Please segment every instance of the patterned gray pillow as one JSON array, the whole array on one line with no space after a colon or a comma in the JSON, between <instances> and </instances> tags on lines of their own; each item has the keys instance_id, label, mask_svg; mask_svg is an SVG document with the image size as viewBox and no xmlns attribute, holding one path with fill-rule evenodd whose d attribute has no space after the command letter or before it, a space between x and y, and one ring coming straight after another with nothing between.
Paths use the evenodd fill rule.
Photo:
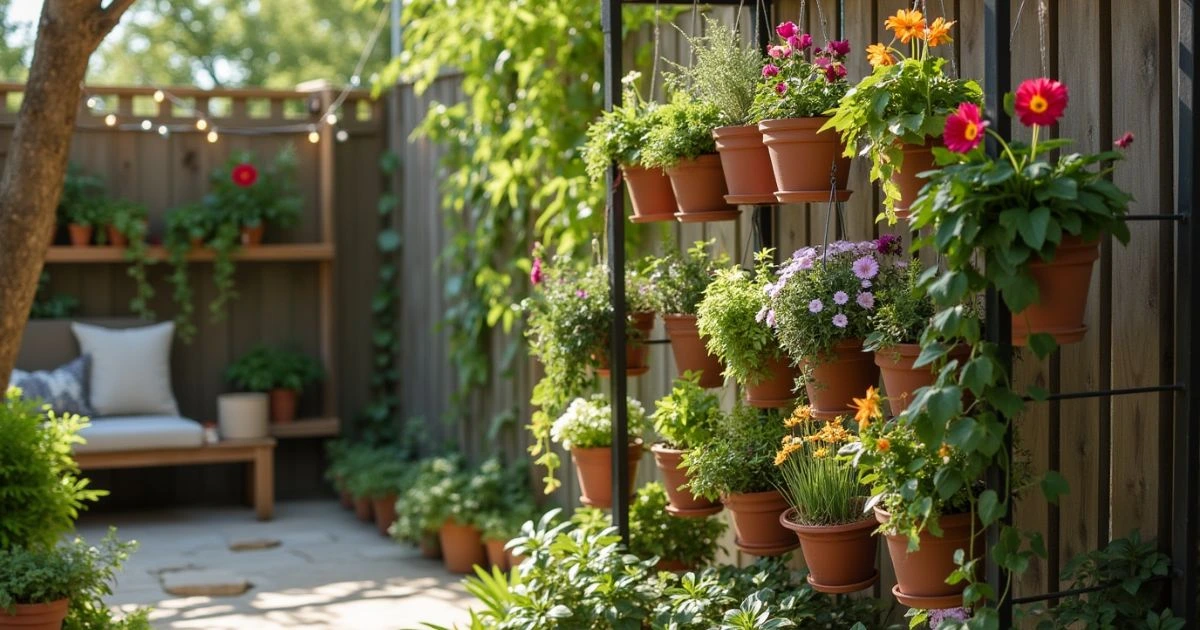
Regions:
<instances>
[{"instance_id":1,"label":"patterned gray pillow","mask_svg":"<svg viewBox=\"0 0 1200 630\"><path fill-rule=\"evenodd\" d=\"M95 414L89 403L88 389L91 360L89 355L84 355L51 371L28 372L20 370L13 370L9 385L20 388L24 399L39 399L50 405L56 414L75 414L90 417Z\"/></svg>"}]
</instances>

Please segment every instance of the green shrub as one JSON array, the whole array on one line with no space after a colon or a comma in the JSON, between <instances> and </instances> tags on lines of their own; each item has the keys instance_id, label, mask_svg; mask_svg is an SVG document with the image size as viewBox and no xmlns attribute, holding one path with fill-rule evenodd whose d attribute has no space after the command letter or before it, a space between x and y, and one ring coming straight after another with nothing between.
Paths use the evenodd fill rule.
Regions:
<instances>
[{"instance_id":1,"label":"green shrub","mask_svg":"<svg viewBox=\"0 0 1200 630\"><path fill-rule=\"evenodd\" d=\"M68 167L57 209L57 220L62 223L86 225L95 225L97 212L105 194L105 183L98 177L86 173L78 164L72 163Z\"/></svg>"},{"instance_id":2,"label":"green shrub","mask_svg":"<svg viewBox=\"0 0 1200 630\"><path fill-rule=\"evenodd\" d=\"M716 20L706 16L704 36L692 36L683 34L692 49L693 61L691 66L673 64L674 74L668 76L668 83L679 90L688 92L698 100L716 108L721 123L729 126L744 125L756 122L752 113L757 85L760 81L763 55L755 46L748 45L737 31Z\"/></svg>"},{"instance_id":3,"label":"green shrub","mask_svg":"<svg viewBox=\"0 0 1200 630\"><path fill-rule=\"evenodd\" d=\"M721 417L720 399L712 392L699 386L699 374L689 371L676 380L670 393L656 401L652 417L655 432L672 448L685 450L707 442L711 440Z\"/></svg>"},{"instance_id":4,"label":"green shrub","mask_svg":"<svg viewBox=\"0 0 1200 630\"><path fill-rule=\"evenodd\" d=\"M397 540L417 544L428 535L435 534L450 515L456 500L452 495L465 489L470 480L463 468L461 458L453 456L426 459L419 462L408 486L397 501L398 518L388 532Z\"/></svg>"},{"instance_id":5,"label":"green shrub","mask_svg":"<svg viewBox=\"0 0 1200 630\"><path fill-rule=\"evenodd\" d=\"M610 165L615 162L623 166L642 166L641 154L646 136L658 120L658 105L642 98L636 86L640 73L633 72L622 79L624 85L622 104L610 111L602 112L599 118L588 126L586 143L583 149L583 157L588 176L595 182L604 178Z\"/></svg>"},{"instance_id":6,"label":"green shrub","mask_svg":"<svg viewBox=\"0 0 1200 630\"><path fill-rule=\"evenodd\" d=\"M324 371L319 361L311 356L295 350L258 345L226 368L225 378L234 385L245 390L263 392L278 388L301 391L308 385L324 378Z\"/></svg>"},{"instance_id":7,"label":"green shrub","mask_svg":"<svg viewBox=\"0 0 1200 630\"><path fill-rule=\"evenodd\" d=\"M728 267L730 263L728 256L723 253L714 259L709 258L709 249L715 243L714 239L707 241L696 241L683 256L672 250L660 258L652 258L649 262L649 278L654 287L654 311L666 315L695 315L707 287L713 282L716 270Z\"/></svg>"},{"instance_id":8,"label":"green shrub","mask_svg":"<svg viewBox=\"0 0 1200 630\"><path fill-rule=\"evenodd\" d=\"M771 278L773 266L771 249L756 254L756 269L753 276L737 266L722 270L707 288L697 310L697 326L709 352L721 360L726 367L725 375L744 385L758 383L768 375L767 369L771 361L784 356L773 330L764 322L769 300L765 288Z\"/></svg>"},{"instance_id":9,"label":"green shrub","mask_svg":"<svg viewBox=\"0 0 1200 630\"><path fill-rule=\"evenodd\" d=\"M749 493L775 490L782 484L782 477L774 462L777 450L788 431L779 412L775 410L765 412L739 403L717 426L713 439L694 447L684 455L683 465L688 471L690 488L693 494L715 500L720 496L731 493Z\"/></svg>"},{"instance_id":10,"label":"green shrub","mask_svg":"<svg viewBox=\"0 0 1200 630\"><path fill-rule=\"evenodd\" d=\"M293 227L299 220L303 202L296 188L296 154L289 144L270 164L263 167L254 166L254 156L245 151L235 152L223 166L213 171L210 177L210 192L205 198L205 204L219 213L222 222L232 223L238 226L252 227L267 224L288 228ZM234 176L246 167L250 167L254 173L253 179L239 180Z\"/></svg>"},{"instance_id":11,"label":"green shrub","mask_svg":"<svg viewBox=\"0 0 1200 630\"><path fill-rule=\"evenodd\" d=\"M685 160L717 152L712 130L721 124L721 113L715 105L691 100L682 95L677 95L670 103L659 108L655 125L647 135L641 158L645 167L669 168Z\"/></svg>"}]
</instances>

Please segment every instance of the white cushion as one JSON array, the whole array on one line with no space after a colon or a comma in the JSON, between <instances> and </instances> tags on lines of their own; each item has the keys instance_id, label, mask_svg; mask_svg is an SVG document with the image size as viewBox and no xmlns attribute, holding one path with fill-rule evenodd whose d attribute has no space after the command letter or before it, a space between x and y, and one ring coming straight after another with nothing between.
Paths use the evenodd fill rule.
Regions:
<instances>
[{"instance_id":1,"label":"white cushion","mask_svg":"<svg viewBox=\"0 0 1200 630\"><path fill-rule=\"evenodd\" d=\"M125 329L111 329L73 322L71 326L80 346L82 354L91 355L90 388L90 403L98 416L141 415L179 416L179 410L171 388L170 353L174 330L173 321L150 326Z\"/></svg>"},{"instance_id":2,"label":"white cushion","mask_svg":"<svg viewBox=\"0 0 1200 630\"><path fill-rule=\"evenodd\" d=\"M79 432L87 443L75 445L75 452L84 453L198 447L203 444L203 428L198 422L181 417L156 415L152 416L123 416L101 417L93 419L90 425Z\"/></svg>"}]
</instances>

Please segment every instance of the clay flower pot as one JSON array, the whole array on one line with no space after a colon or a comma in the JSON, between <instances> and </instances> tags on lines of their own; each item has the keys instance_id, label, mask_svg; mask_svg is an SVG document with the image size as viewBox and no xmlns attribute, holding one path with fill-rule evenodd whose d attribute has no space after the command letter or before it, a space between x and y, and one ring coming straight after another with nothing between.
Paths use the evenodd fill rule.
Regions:
<instances>
[{"instance_id":1,"label":"clay flower pot","mask_svg":"<svg viewBox=\"0 0 1200 630\"><path fill-rule=\"evenodd\" d=\"M892 417L898 416L907 409L913 398L913 393L918 389L932 385L936 377L933 366L924 366L920 368L914 368L914 364L921 351L921 345L907 343L877 350L874 354L874 363L880 370ZM970 354L970 347L961 344L950 352L950 357L962 361Z\"/></svg>"},{"instance_id":2,"label":"clay flower pot","mask_svg":"<svg viewBox=\"0 0 1200 630\"><path fill-rule=\"evenodd\" d=\"M350 492L346 488L341 488L339 491L339 500L340 504L344 509L353 510L355 507L355 502Z\"/></svg>"},{"instance_id":3,"label":"clay flower pot","mask_svg":"<svg viewBox=\"0 0 1200 630\"><path fill-rule=\"evenodd\" d=\"M271 422L275 424L290 424L295 420L296 416L297 398L298 392L294 390L283 388L276 388L269 391Z\"/></svg>"},{"instance_id":4,"label":"clay flower pot","mask_svg":"<svg viewBox=\"0 0 1200 630\"><path fill-rule=\"evenodd\" d=\"M260 224L256 226L242 226L240 231L241 243L243 247L249 247L261 245L263 241L264 233L264 226Z\"/></svg>"},{"instance_id":5,"label":"clay flower pot","mask_svg":"<svg viewBox=\"0 0 1200 630\"><path fill-rule=\"evenodd\" d=\"M387 536L389 527L396 521L397 517L395 506L397 498L396 494L392 493L381 497L376 497L372 499L372 508L374 520L377 529L381 535Z\"/></svg>"},{"instance_id":6,"label":"clay flower pot","mask_svg":"<svg viewBox=\"0 0 1200 630\"><path fill-rule=\"evenodd\" d=\"M789 507L787 502L778 490L750 493L731 493L722 497L723 502L732 515L737 547L743 551L758 556L777 556L794 549L799 545L796 536L781 524L780 517Z\"/></svg>"},{"instance_id":7,"label":"clay flower pot","mask_svg":"<svg viewBox=\"0 0 1200 630\"><path fill-rule=\"evenodd\" d=\"M644 342L649 336L653 328L655 313L651 312L632 313L632 325L627 325L626 364L626 375L631 376L636 376L647 373L649 369L647 362L648 347ZM607 335L602 348L594 354L599 364L597 372L601 377L608 377L610 373L608 355L608 340Z\"/></svg>"},{"instance_id":8,"label":"clay flower pot","mask_svg":"<svg viewBox=\"0 0 1200 630\"><path fill-rule=\"evenodd\" d=\"M770 360L768 370L769 376L763 380L753 385L749 384L744 385L746 403L757 408L780 408L789 406L795 398L793 391L798 372L790 363L789 359L783 357Z\"/></svg>"},{"instance_id":9,"label":"clay flower pot","mask_svg":"<svg viewBox=\"0 0 1200 630\"><path fill-rule=\"evenodd\" d=\"M962 593L967 584L965 580L955 585L945 584L946 578L958 568L953 558L956 549L967 550L971 532L971 513L940 515L938 522L943 531L943 536L939 538L927 532L921 534L920 547L917 551L909 553L907 536L900 534L885 534L887 544L897 581L892 594L903 604L912 608L931 609L952 608L962 606ZM983 528L977 525L974 550L977 558L982 554L985 540ZM876 506L875 515L880 524L890 521L890 513Z\"/></svg>"},{"instance_id":10,"label":"clay flower pot","mask_svg":"<svg viewBox=\"0 0 1200 630\"><path fill-rule=\"evenodd\" d=\"M576 470L581 493L580 501L587 506L607 508L612 505L612 456L611 447L583 448L571 447L571 454ZM628 445L629 453L628 475L629 481L628 495L632 496L634 479L642 451L642 441L638 439Z\"/></svg>"},{"instance_id":11,"label":"clay flower pot","mask_svg":"<svg viewBox=\"0 0 1200 630\"><path fill-rule=\"evenodd\" d=\"M622 166L622 172L631 200L632 222L639 223L661 221L672 221L677 210L675 197L668 177L662 169L649 169L639 166Z\"/></svg>"},{"instance_id":12,"label":"clay flower pot","mask_svg":"<svg viewBox=\"0 0 1200 630\"><path fill-rule=\"evenodd\" d=\"M682 221L729 220L737 218L738 212L736 206L730 206L725 199L727 190L719 156L713 153L682 161L667 170L678 208L676 218Z\"/></svg>"},{"instance_id":13,"label":"clay flower pot","mask_svg":"<svg viewBox=\"0 0 1200 630\"><path fill-rule=\"evenodd\" d=\"M91 245L93 234L93 226L89 225L83 225L71 223L68 227L70 242L73 247L86 247Z\"/></svg>"},{"instance_id":14,"label":"clay flower pot","mask_svg":"<svg viewBox=\"0 0 1200 630\"><path fill-rule=\"evenodd\" d=\"M682 375L688 371L699 372L701 376L699 382L700 386L706 388L722 387L724 383L723 367L718 359L707 351L704 340L700 336L696 323L697 318L693 315L663 315L664 327L669 338L678 373Z\"/></svg>"},{"instance_id":15,"label":"clay flower pot","mask_svg":"<svg viewBox=\"0 0 1200 630\"><path fill-rule=\"evenodd\" d=\"M1028 269L1038 286L1039 302L1012 316L1012 335L1014 345L1026 345L1028 336L1037 333L1050 333L1059 344L1074 343L1082 339L1087 329L1084 320L1093 266L1099 255L1099 241L1084 242L1080 237L1065 235L1052 262L1046 262L1036 259L1028 264Z\"/></svg>"},{"instance_id":16,"label":"clay flower pot","mask_svg":"<svg viewBox=\"0 0 1200 630\"><path fill-rule=\"evenodd\" d=\"M425 535L421 540L419 544L420 556L427 559L437 559L441 557L441 548L438 532L433 532Z\"/></svg>"},{"instance_id":17,"label":"clay flower pot","mask_svg":"<svg viewBox=\"0 0 1200 630\"><path fill-rule=\"evenodd\" d=\"M877 526L876 519L869 516L857 522L842 525L820 526L803 525L797 522L795 508L791 508L779 516L781 524L795 533L799 540L809 573L807 580L814 589L826 593L835 594L855 592L868 588L877 581L879 574L875 567L877 547L873 532Z\"/></svg>"},{"instance_id":18,"label":"clay flower pot","mask_svg":"<svg viewBox=\"0 0 1200 630\"><path fill-rule=\"evenodd\" d=\"M828 201L831 191L831 170L836 167L836 190L846 191L851 159L843 156L844 147L836 130L817 131L828 121L828 117L811 117L768 120L759 123L759 129L763 135L763 140L769 151L772 167L777 184L776 199L783 203L814 202ZM848 194L838 195L839 201L848 198Z\"/></svg>"},{"instance_id":19,"label":"clay flower pot","mask_svg":"<svg viewBox=\"0 0 1200 630\"><path fill-rule=\"evenodd\" d=\"M676 573L682 573L696 569L693 565L684 562L680 560L674 560L660 559L654 567L656 571L664 571Z\"/></svg>"},{"instance_id":20,"label":"clay flower pot","mask_svg":"<svg viewBox=\"0 0 1200 630\"><path fill-rule=\"evenodd\" d=\"M68 611L69 599L65 598L51 602L34 604L17 604L11 613L0 607L0 630L59 630L62 626Z\"/></svg>"},{"instance_id":21,"label":"clay flower pot","mask_svg":"<svg viewBox=\"0 0 1200 630\"><path fill-rule=\"evenodd\" d=\"M356 518L364 522L372 522L374 513L373 504L372 500L367 497L354 497L354 509Z\"/></svg>"},{"instance_id":22,"label":"clay flower pot","mask_svg":"<svg viewBox=\"0 0 1200 630\"><path fill-rule=\"evenodd\" d=\"M828 420L847 414L853 415L852 398L864 396L868 387L876 385L879 378L879 372L871 354L862 352L862 339L848 339L840 341L835 345L834 352L822 362L811 367L812 377L806 381L806 388L814 417Z\"/></svg>"},{"instance_id":23,"label":"clay flower pot","mask_svg":"<svg viewBox=\"0 0 1200 630\"><path fill-rule=\"evenodd\" d=\"M932 153L933 141L932 139L921 145L907 144L902 146L903 161L899 170L893 173L891 180L896 184L900 191L901 198L895 205L896 216L901 219L907 218L910 214L908 209L918 196L927 180L917 177L921 173L937 167Z\"/></svg>"},{"instance_id":24,"label":"clay flower pot","mask_svg":"<svg viewBox=\"0 0 1200 630\"><path fill-rule=\"evenodd\" d=\"M107 239L110 245L123 248L128 246L128 238L114 226L110 225L106 227L107 235Z\"/></svg>"},{"instance_id":25,"label":"clay flower pot","mask_svg":"<svg viewBox=\"0 0 1200 630\"><path fill-rule=\"evenodd\" d=\"M477 565L482 566L486 563L486 556L481 534L478 528L471 525L464 525L451 518L444 523L439 531L439 539L444 565L447 570L454 573L465 574L473 572L473 567Z\"/></svg>"},{"instance_id":26,"label":"clay flower pot","mask_svg":"<svg viewBox=\"0 0 1200 630\"><path fill-rule=\"evenodd\" d=\"M713 132L728 192L724 199L730 204L776 204L774 194L777 189L769 152L757 125L718 127Z\"/></svg>"},{"instance_id":27,"label":"clay flower pot","mask_svg":"<svg viewBox=\"0 0 1200 630\"><path fill-rule=\"evenodd\" d=\"M506 541L502 539L489 539L484 541L487 559L489 565L505 570L509 569L508 558L505 548Z\"/></svg>"},{"instance_id":28,"label":"clay flower pot","mask_svg":"<svg viewBox=\"0 0 1200 630\"><path fill-rule=\"evenodd\" d=\"M721 504L702 497L696 497L686 488L680 488L688 483L687 470L680 467L683 456L687 451L672 449L660 444L654 444L651 448L657 467L661 473L669 504L666 510L672 515L682 517L703 517L718 513L722 508Z\"/></svg>"}]
</instances>

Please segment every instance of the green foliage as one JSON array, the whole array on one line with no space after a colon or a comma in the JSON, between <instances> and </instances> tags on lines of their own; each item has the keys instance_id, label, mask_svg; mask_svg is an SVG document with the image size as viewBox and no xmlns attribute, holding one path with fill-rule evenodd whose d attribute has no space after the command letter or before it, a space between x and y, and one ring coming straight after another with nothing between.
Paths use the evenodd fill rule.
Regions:
<instances>
[{"instance_id":1,"label":"green foliage","mask_svg":"<svg viewBox=\"0 0 1200 630\"><path fill-rule=\"evenodd\" d=\"M899 344L914 344L919 342L921 336L934 312L934 306L931 300L919 286L922 270L917 264L909 264L903 272L903 278L901 282L877 289L876 294L878 306L870 318L870 334L866 337L864 347L867 351L893 348Z\"/></svg>"},{"instance_id":2,"label":"green foliage","mask_svg":"<svg viewBox=\"0 0 1200 630\"><path fill-rule=\"evenodd\" d=\"M165 217L166 228L164 243L171 271L167 279L172 288L172 298L176 306L176 336L189 344L196 334L196 327L192 319L194 309L193 296L188 269L187 255L195 244L202 244L214 234L218 220L217 213L201 202L194 202L169 211ZM217 251L225 251L223 247Z\"/></svg>"},{"instance_id":3,"label":"green foliage","mask_svg":"<svg viewBox=\"0 0 1200 630\"><path fill-rule=\"evenodd\" d=\"M766 250L756 254L756 267L753 276L737 266L721 270L705 290L703 299L697 307L697 325L700 335L705 338L707 350L725 365L725 376L731 377L742 385L755 384L765 379L770 361L784 356L774 332L763 320L769 303L764 289L770 281L773 272L772 251Z\"/></svg>"},{"instance_id":4,"label":"green foliage","mask_svg":"<svg viewBox=\"0 0 1200 630\"><path fill-rule=\"evenodd\" d=\"M297 160L294 147L289 144L279 152L271 163L262 166L255 164L255 157L248 151L236 151L223 166L214 170L209 179L210 191L205 198L205 204L219 212L222 222L234 223L239 227L252 227L268 224L286 228L293 227L299 220L302 207L302 200L296 188L296 172ZM234 173L247 167L253 168L257 176L249 182L235 180Z\"/></svg>"},{"instance_id":5,"label":"green foliage","mask_svg":"<svg viewBox=\"0 0 1200 630\"><path fill-rule=\"evenodd\" d=\"M61 319L71 317L77 313L80 305L79 300L73 295L52 293L50 287L50 277L49 272L43 269L38 281L37 290L29 315L29 319Z\"/></svg>"},{"instance_id":6,"label":"green foliage","mask_svg":"<svg viewBox=\"0 0 1200 630\"><path fill-rule=\"evenodd\" d=\"M308 385L324 378L324 370L318 360L303 352L289 348L258 345L227 367L225 378L239 388L250 391L264 392L278 388L300 392Z\"/></svg>"},{"instance_id":7,"label":"green foliage","mask_svg":"<svg viewBox=\"0 0 1200 630\"><path fill-rule=\"evenodd\" d=\"M550 428L550 439L568 449L575 448L612 447L612 410L607 394L596 394L589 398L575 398ZM639 400L627 398L627 421L628 431L631 441L642 433L646 414Z\"/></svg>"},{"instance_id":8,"label":"green foliage","mask_svg":"<svg viewBox=\"0 0 1200 630\"><path fill-rule=\"evenodd\" d=\"M690 489L693 494L714 500L723 495L734 493L750 493L774 490L782 484L782 477L774 462L776 450L788 432L778 411L763 412L739 403L731 412L723 417L717 427L713 439L695 446L684 455L682 466L687 469Z\"/></svg>"},{"instance_id":9,"label":"green foliage","mask_svg":"<svg viewBox=\"0 0 1200 630\"><path fill-rule=\"evenodd\" d=\"M715 243L714 239L707 241L697 241L682 255L670 248L661 258L651 258L648 263L649 279L653 286L653 311L664 314L695 315L699 304L703 298L705 290L712 281L717 270L731 265L727 254L722 253L714 258L710 258L709 251Z\"/></svg>"},{"instance_id":10,"label":"green foliage","mask_svg":"<svg viewBox=\"0 0 1200 630\"><path fill-rule=\"evenodd\" d=\"M345 448L331 464L330 471L336 480L341 479L342 487L354 497L374 499L399 494L407 488L416 475L417 468L407 453L400 449L375 447L363 443Z\"/></svg>"},{"instance_id":11,"label":"green foliage","mask_svg":"<svg viewBox=\"0 0 1200 630\"><path fill-rule=\"evenodd\" d=\"M689 371L676 380L670 393L656 401L655 410L651 417L654 424L654 429L670 448L685 450L707 442L712 439L722 415L720 401L716 394L699 386L699 374Z\"/></svg>"},{"instance_id":12,"label":"green foliage","mask_svg":"<svg viewBox=\"0 0 1200 630\"><path fill-rule=\"evenodd\" d=\"M645 144L641 157L643 165L647 167L670 168L680 162L717 152L712 130L721 124L721 113L715 105L691 99L678 93L669 104L658 107L655 124L646 136Z\"/></svg>"},{"instance_id":13,"label":"green foliage","mask_svg":"<svg viewBox=\"0 0 1200 630\"><path fill-rule=\"evenodd\" d=\"M97 227L111 226L128 240L123 256L130 264L127 270L127 275L134 280L136 288L134 296L130 303L131 310L141 318L150 321L155 320L155 313L149 306L149 301L155 296L155 290L148 280L147 267L153 264L148 255L147 232L147 208L142 204L125 200L106 200L98 207L95 219ZM99 241L103 244L107 239L107 230L101 229L97 234Z\"/></svg>"},{"instance_id":14,"label":"green foliage","mask_svg":"<svg viewBox=\"0 0 1200 630\"><path fill-rule=\"evenodd\" d=\"M705 16L704 36L691 36L680 31L691 47L693 62L691 66L672 64L676 74L668 77L668 83L677 90L687 92L700 102L713 106L717 110L721 125L738 126L757 122L752 113L756 87L760 79L763 56L755 47L744 42L740 34L719 21Z\"/></svg>"},{"instance_id":15,"label":"green foliage","mask_svg":"<svg viewBox=\"0 0 1200 630\"><path fill-rule=\"evenodd\" d=\"M418 544L425 537L438 531L452 510L452 494L459 492L470 482L459 456L428 458L417 464L416 473L396 503L398 518L388 531L396 540Z\"/></svg>"},{"instance_id":16,"label":"green foliage","mask_svg":"<svg viewBox=\"0 0 1200 630\"><path fill-rule=\"evenodd\" d=\"M783 480L780 489L792 507L796 509L795 521L804 525L842 525L861 521L866 517L862 510L867 490L859 481L857 472L850 462L837 457L838 449L853 436L844 425L847 421L814 422L808 409L800 408L786 424L792 428L790 442L785 442L776 459Z\"/></svg>"},{"instance_id":17,"label":"green foliage","mask_svg":"<svg viewBox=\"0 0 1200 630\"><path fill-rule=\"evenodd\" d=\"M710 517L700 518L680 518L670 515L666 510L668 503L667 493L660 482L650 482L638 489L634 500L630 507L630 552L642 558L656 558L667 561L678 561L689 567L700 567L712 564L715 559L719 540L727 528L722 520Z\"/></svg>"},{"instance_id":18,"label":"green foliage","mask_svg":"<svg viewBox=\"0 0 1200 630\"><path fill-rule=\"evenodd\" d=\"M88 480L79 476L79 469L72 456L73 445L83 441L77 434L86 424L86 419L74 415L58 416L48 410L39 410L35 403L20 399L17 388L9 388L0 410L0 550L23 547L35 550L47 550L53 547L66 532L70 531L79 512L86 503L98 500L106 492L88 489Z\"/></svg>"},{"instance_id":19,"label":"green foliage","mask_svg":"<svg viewBox=\"0 0 1200 630\"><path fill-rule=\"evenodd\" d=\"M657 103L643 99L636 86L641 74L634 72L623 78L623 97L621 105L610 111L604 111L587 129L587 141L582 150L587 174L591 180L597 182L603 180L611 163L616 162L623 166L639 166L643 164L641 154L648 133L658 124L661 117Z\"/></svg>"},{"instance_id":20,"label":"green foliage","mask_svg":"<svg viewBox=\"0 0 1200 630\"><path fill-rule=\"evenodd\" d=\"M85 225L95 225L99 208L103 201L105 193L105 183L98 177L87 173L78 164L70 163L68 167L57 209L57 220L62 223Z\"/></svg>"}]
</instances>

